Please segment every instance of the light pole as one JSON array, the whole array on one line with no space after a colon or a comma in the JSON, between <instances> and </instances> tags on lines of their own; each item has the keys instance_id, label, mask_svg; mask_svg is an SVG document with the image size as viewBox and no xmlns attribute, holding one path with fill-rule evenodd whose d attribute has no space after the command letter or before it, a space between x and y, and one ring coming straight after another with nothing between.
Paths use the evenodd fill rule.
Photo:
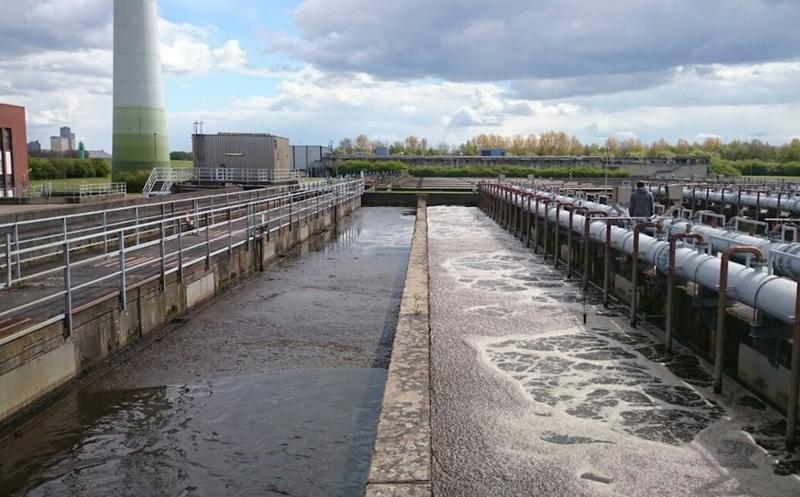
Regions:
<instances>
[{"instance_id":1,"label":"light pole","mask_svg":"<svg viewBox=\"0 0 800 497\"><path fill-rule=\"evenodd\" d=\"M157 139L157 134L155 131L153 134L153 167L156 167L157 156L156 151L157 145L156 147Z\"/></svg>"}]
</instances>

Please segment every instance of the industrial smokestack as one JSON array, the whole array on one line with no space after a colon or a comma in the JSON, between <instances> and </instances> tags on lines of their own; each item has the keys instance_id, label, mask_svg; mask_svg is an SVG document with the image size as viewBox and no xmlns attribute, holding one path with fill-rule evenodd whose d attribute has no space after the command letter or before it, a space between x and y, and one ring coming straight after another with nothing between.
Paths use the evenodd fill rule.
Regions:
<instances>
[{"instance_id":1,"label":"industrial smokestack","mask_svg":"<svg viewBox=\"0 0 800 497\"><path fill-rule=\"evenodd\" d=\"M151 171L154 166L170 166L165 113L163 84L157 22L157 5L155 0L114 0L113 148L113 175L116 181L125 173L135 173L139 171Z\"/></svg>"}]
</instances>

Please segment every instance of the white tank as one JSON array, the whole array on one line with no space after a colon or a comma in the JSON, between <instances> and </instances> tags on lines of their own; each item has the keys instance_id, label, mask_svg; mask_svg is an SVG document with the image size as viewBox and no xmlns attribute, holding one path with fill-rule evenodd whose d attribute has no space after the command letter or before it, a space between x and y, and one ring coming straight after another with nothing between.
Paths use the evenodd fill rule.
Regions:
<instances>
[{"instance_id":1,"label":"white tank","mask_svg":"<svg viewBox=\"0 0 800 497\"><path fill-rule=\"evenodd\" d=\"M148 174L154 166L169 166L169 148L166 127L162 71L158 32L157 4L155 0L114 0L114 59L113 92L114 115L113 120L113 176L119 180L125 173L136 174Z\"/></svg>"}]
</instances>

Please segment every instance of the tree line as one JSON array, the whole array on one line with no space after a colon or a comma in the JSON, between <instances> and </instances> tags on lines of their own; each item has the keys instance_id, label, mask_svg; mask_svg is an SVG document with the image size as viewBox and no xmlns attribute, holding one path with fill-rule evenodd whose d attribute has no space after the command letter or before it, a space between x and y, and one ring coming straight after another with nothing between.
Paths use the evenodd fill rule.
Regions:
<instances>
[{"instance_id":1,"label":"tree line","mask_svg":"<svg viewBox=\"0 0 800 497\"><path fill-rule=\"evenodd\" d=\"M391 155L454 155L477 156L482 149L500 148L506 150L507 155L516 156L607 156L637 158L658 158L695 155L732 161L755 160L771 162L789 162L800 161L800 138L783 145L773 145L758 139L747 141L735 140L725 143L715 137L708 137L700 142L681 139L671 143L664 139L647 144L636 138L621 139L609 138L603 143L584 144L576 137L563 132L551 131L540 134L506 136L495 134L480 134L458 145L443 143L433 145L425 138L410 135L403 140L390 143L379 140L372 140L364 133L354 139L344 138L334 152L341 154L372 154L383 147Z\"/></svg>"},{"instance_id":2,"label":"tree line","mask_svg":"<svg viewBox=\"0 0 800 497\"><path fill-rule=\"evenodd\" d=\"M53 180L69 178L101 178L108 177L111 172L110 162L99 158L87 159L74 159L55 157L29 157L29 178L33 180Z\"/></svg>"}]
</instances>

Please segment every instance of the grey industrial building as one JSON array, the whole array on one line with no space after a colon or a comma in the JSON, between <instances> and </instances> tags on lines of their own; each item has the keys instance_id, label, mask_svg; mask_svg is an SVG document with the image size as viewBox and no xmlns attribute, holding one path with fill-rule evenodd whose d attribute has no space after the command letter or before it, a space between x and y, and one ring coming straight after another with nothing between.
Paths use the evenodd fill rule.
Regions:
<instances>
[{"instance_id":1,"label":"grey industrial building","mask_svg":"<svg viewBox=\"0 0 800 497\"><path fill-rule=\"evenodd\" d=\"M293 145L291 148L291 169L295 171L305 172L319 165L325 155L333 152L332 147L324 146L298 145Z\"/></svg>"},{"instance_id":2,"label":"grey industrial building","mask_svg":"<svg viewBox=\"0 0 800 497\"><path fill-rule=\"evenodd\" d=\"M193 148L193 167L197 169L215 169L220 168L242 170L248 170L289 171L292 165L289 143L288 139L269 134L249 133L220 133L216 134L194 134L192 138Z\"/></svg>"}]
</instances>

